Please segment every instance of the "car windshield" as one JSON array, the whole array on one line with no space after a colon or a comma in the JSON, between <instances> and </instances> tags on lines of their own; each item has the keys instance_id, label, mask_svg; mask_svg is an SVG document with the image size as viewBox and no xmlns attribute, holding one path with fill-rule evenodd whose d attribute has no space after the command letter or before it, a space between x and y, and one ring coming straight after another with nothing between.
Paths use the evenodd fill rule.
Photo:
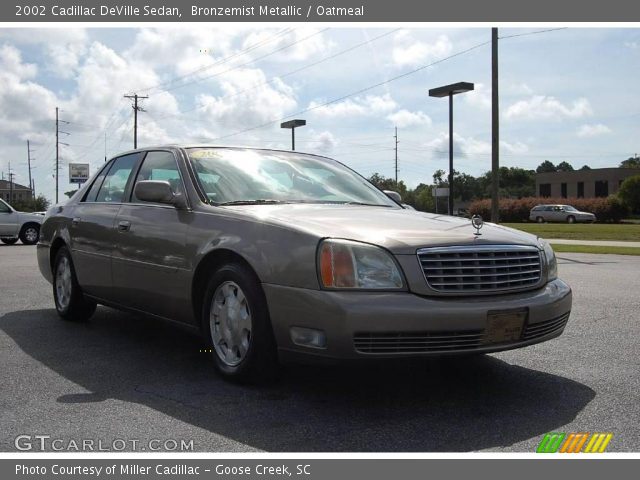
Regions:
<instances>
[{"instance_id":1,"label":"car windshield","mask_svg":"<svg viewBox=\"0 0 640 480\"><path fill-rule=\"evenodd\" d=\"M210 202L218 205L223 204L319 203L358 204L385 207L400 207L383 193L356 173L336 161L304 154L246 149L214 148L192 148L187 150L192 165L201 186Z\"/></svg>"},{"instance_id":2,"label":"car windshield","mask_svg":"<svg viewBox=\"0 0 640 480\"><path fill-rule=\"evenodd\" d=\"M579 211L572 206L565 206L563 207L565 211L569 211L574 212Z\"/></svg>"}]
</instances>

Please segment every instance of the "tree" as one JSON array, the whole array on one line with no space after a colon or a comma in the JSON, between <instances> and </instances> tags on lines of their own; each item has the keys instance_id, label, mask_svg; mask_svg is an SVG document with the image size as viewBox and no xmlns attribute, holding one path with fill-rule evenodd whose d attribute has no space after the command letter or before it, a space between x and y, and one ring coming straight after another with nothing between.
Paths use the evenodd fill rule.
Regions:
<instances>
[{"instance_id":1,"label":"tree","mask_svg":"<svg viewBox=\"0 0 640 480\"><path fill-rule=\"evenodd\" d=\"M591 167L585 164L586 165L584 165L579 169L582 170L580 171L591 170Z\"/></svg>"},{"instance_id":2,"label":"tree","mask_svg":"<svg viewBox=\"0 0 640 480\"><path fill-rule=\"evenodd\" d=\"M636 213L640 212L640 175L635 175L624 180L619 189L617 195L632 211Z\"/></svg>"},{"instance_id":3,"label":"tree","mask_svg":"<svg viewBox=\"0 0 640 480\"><path fill-rule=\"evenodd\" d=\"M636 155L632 157L630 157L626 160L622 161L620 164L620 168L640 168L640 158Z\"/></svg>"},{"instance_id":4,"label":"tree","mask_svg":"<svg viewBox=\"0 0 640 480\"><path fill-rule=\"evenodd\" d=\"M381 175L376 172L368 180L381 190L390 190L395 191L400 194L403 198L407 195L408 191L407 187L402 180L396 183L394 179L385 177Z\"/></svg>"},{"instance_id":5,"label":"tree","mask_svg":"<svg viewBox=\"0 0 640 480\"><path fill-rule=\"evenodd\" d=\"M572 165L565 161L563 161L556 166L556 171L567 172L574 171L574 169Z\"/></svg>"},{"instance_id":6,"label":"tree","mask_svg":"<svg viewBox=\"0 0 640 480\"><path fill-rule=\"evenodd\" d=\"M543 173L556 172L557 170L556 166L551 162L547 160L543 162L537 167L536 172L539 173Z\"/></svg>"},{"instance_id":7,"label":"tree","mask_svg":"<svg viewBox=\"0 0 640 480\"><path fill-rule=\"evenodd\" d=\"M45 211L49 208L50 204L49 200L45 197L43 195L39 195L34 199L25 200L16 202L12 205L15 209L19 211L30 212L34 212Z\"/></svg>"}]
</instances>

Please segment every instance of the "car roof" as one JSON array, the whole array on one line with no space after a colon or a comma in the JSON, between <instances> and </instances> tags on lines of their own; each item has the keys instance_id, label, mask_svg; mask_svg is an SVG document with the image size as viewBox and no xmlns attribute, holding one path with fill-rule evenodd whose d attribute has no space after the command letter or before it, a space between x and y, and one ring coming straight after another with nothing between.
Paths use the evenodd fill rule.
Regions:
<instances>
[{"instance_id":1,"label":"car roof","mask_svg":"<svg viewBox=\"0 0 640 480\"><path fill-rule=\"evenodd\" d=\"M307 155L330 160L335 160L329 157L312 153L280 149L274 149L237 145L239 146L221 145L216 145L203 143L187 144L181 144L176 143L172 144L160 144L148 146L121 152L119 152L111 157L112 158L124 155L158 149L165 149L178 150L196 148L226 149L239 150L249 150L284 153L291 154L298 154Z\"/></svg>"}]
</instances>

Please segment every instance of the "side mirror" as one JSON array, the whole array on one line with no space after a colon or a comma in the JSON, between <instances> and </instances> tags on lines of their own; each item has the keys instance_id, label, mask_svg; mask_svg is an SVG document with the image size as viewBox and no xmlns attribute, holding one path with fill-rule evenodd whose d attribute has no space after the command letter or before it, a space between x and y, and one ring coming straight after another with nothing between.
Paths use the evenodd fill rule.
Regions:
<instances>
[{"instance_id":1,"label":"side mirror","mask_svg":"<svg viewBox=\"0 0 640 480\"><path fill-rule=\"evenodd\" d=\"M400 194L397 192L389 190L383 190L383 194L384 193L390 198L398 203L400 203L402 202L402 198Z\"/></svg>"},{"instance_id":2,"label":"side mirror","mask_svg":"<svg viewBox=\"0 0 640 480\"><path fill-rule=\"evenodd\" d=\"M147 202L169 204L176 206L178 208L186 208L186 203L182 195L174 193L168 181L146 180L144 181L139 181L134 188L134 193L137 198L142 201Z\"/></svg>"}]
</instances>

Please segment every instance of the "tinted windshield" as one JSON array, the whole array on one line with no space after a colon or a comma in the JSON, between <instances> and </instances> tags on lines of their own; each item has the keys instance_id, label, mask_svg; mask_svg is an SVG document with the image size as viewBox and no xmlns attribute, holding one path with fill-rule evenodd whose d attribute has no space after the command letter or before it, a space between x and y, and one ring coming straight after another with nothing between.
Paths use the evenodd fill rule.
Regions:
<instances>
[{"instance_id":1,"label":"tinted windshield","mask_svg":"<svg viewBox=\"0 0 640 480\"><path fill-rule=\"evenodd\" d=\"M572 212L578 211L572 206L564 206L565 211L574 211Z\"/></svg>"},{"instance_id":2,"label":"tinted windshield","mask_svg":"<svg viewBox=\"0 0 640 480\"><path fill-rule=\"evenodd\" d=\"M351 203L390 207L397 207L396 203L364 179L346 167L334 161L309 155L283 152L244 149L208 148L193 148L187 150L192 164L202 187L210 202L218 204L241 203Z\"/></svg>"}]
</instances>

